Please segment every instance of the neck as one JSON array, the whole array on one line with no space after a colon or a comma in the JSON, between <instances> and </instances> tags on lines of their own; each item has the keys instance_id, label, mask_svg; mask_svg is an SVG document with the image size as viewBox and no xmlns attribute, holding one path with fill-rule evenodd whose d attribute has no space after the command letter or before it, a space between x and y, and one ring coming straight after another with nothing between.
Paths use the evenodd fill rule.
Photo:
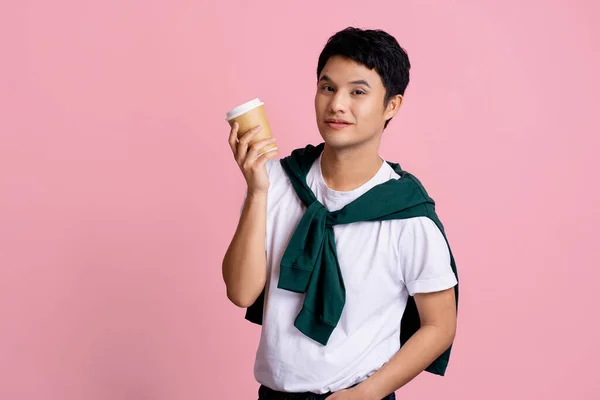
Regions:
<instances>
[{"instance_id":1,"label":"neck","mask_svg":"<svg viewBox=\"0 0 600 400\"><path fill-rule=\"evenodd\" d=\"M327 186L333 190L340 191L351 191L361 186L374 177L381 167L383 161L378 152L378 143L373 144L368 144L360 148L340 149L334 149L325 145L322 156L321 167L323 177Z\"/></svg>"}]
</instances>

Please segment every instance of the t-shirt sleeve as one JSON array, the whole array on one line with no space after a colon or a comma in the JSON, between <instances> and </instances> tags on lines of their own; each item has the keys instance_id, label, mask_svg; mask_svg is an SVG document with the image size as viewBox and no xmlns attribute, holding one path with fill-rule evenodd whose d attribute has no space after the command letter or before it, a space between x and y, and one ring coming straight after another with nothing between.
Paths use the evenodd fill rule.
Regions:
<instances>
[{"instance_id":1,"label":"t-shirt sleeve","mask_svg":"<svg viewBox=\"0 0 600 400\"><path fill-rule=\"evenodd\" d=\"M407 220L400 236L400 246L399 250L403 279L410 296L419 293L426 293L444 290L454 287L457 283L456 277L452 271L449 248L441 231L431 219L426 217L416 217Z\"/></svg>"}]
</instances>

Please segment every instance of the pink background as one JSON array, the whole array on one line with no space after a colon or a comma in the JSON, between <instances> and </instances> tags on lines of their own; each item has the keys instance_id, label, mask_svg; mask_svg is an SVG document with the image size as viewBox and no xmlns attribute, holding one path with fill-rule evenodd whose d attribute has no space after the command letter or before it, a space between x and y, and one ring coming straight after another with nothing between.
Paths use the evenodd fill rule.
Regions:
<instances>
[{"instance_id":1,"label":"pink background","mask_svg":"<svg viewBox=\"0 0 600 400\"><path fill-rule=\"evenodd\" d=\"M594 304L600 275L600 249L594 229L600 225L598 175L600 88L598 5L597 1L396 1L374 2L191 1L4 1L0 7L0 378L0 398L28 400L211 399L254 399L257 387L252 370L259 328L243 320L243 311L227 302L219 265L236 225L245 184L226 143L228 127L223 118L229 108L257 96L264 100L282 153L320 140L314 120L313 101L317 57L329 35L349 25L387 29L407 49L414 67L403 109L386 132L381 154L419 176L436 200L458 262L462 285L458 335L446 378L423 374L399 393L400 399L597 399L600 326Z\"/></svg>"}]
</instances>

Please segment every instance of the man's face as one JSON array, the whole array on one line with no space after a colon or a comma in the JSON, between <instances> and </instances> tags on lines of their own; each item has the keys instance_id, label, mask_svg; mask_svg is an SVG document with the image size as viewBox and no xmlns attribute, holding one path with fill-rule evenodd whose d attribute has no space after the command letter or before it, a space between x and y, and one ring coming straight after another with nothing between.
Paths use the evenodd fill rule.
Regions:
<instances>
[{"instance_id":1,"label":"man's face","mask_svg":"<svg viewBox=\"0 0 600 400\"><path fill-rule=\"evenodd\" d=\"M359 146L369 142L378 141L384 127L385 121L393 116L397 111L401 97L395 100L395 109L385 108L384 103L386 91L379 74L374 70L341 56L334 56L329 59L320 74L315 97L315 108L318 127L321 135L326 143L335 148L345 148Z\"/></svg>"}]
</instances>

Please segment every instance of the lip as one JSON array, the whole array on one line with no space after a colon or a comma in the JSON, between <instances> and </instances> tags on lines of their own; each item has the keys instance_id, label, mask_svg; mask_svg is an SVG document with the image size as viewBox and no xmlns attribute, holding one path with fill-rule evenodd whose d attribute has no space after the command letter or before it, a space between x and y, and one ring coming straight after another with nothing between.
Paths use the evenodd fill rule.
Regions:
<instances>
[{"instance_id":1,"label":"lip","mask_svg":"<svg viewBox=\"0 0 600 400\"><path fill-rule=\"evenodd\" d=\"M325 120L325 122L329 126L334 129L342 129L352 125L352 124L344 120L340 119L329 119Z\"/></svg>"}]
</instances>

